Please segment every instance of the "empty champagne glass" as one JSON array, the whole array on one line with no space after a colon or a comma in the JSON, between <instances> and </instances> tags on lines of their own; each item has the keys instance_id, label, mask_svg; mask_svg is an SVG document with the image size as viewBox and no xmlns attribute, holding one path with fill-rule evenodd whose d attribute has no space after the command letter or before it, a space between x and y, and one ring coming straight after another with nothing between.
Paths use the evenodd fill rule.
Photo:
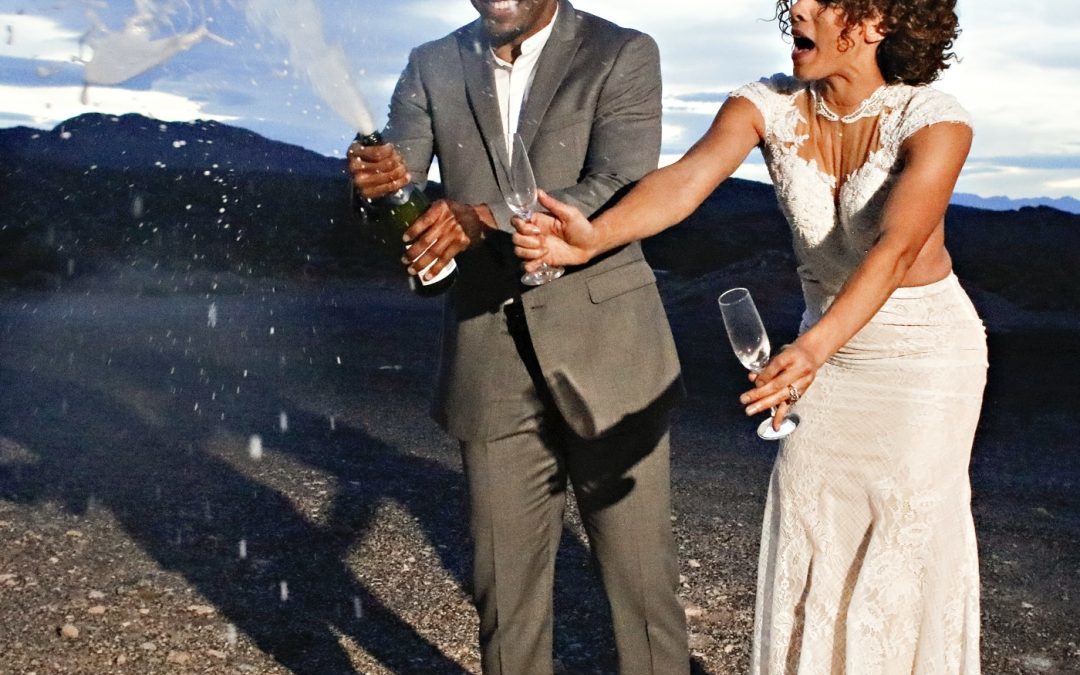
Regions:
<instances>
[{"instance_id":1,"label":"empty champagne glass","mask_svg":"<svg viewBox=\"0 0 1080 675\"><path fill-rule=\"evenodd\" d=\"M516 215L524 220L531 218L537 207L537 186L524 142L520 135L515 132L513 140L509 171L508 171L510 183L504 197L505 202ZM551 266L543 262L536 271L523 274L521 282L530 286L538 286L563 276L564 268Z\"/></svg>"},{"instance_id":2,"label":"empty champagne glass","mask_svg":"<svg viewBox=\"0 0 1080 675\"><path fill-rule=\"evenodd\" d=\"M758 373L765 367L770 358L770 342L750 293L746 288L734 288L726 291L720 295L718 300L727 333L733 349L740 362L750 371ZM796 429L799 422L798 416L789 412L785 417L778 431L772 428L772 418L776 410L771 408L770 417L758 426L757 432L760 437L766 440L776 440L786 436Z\"/></svg>"}]
</instances>

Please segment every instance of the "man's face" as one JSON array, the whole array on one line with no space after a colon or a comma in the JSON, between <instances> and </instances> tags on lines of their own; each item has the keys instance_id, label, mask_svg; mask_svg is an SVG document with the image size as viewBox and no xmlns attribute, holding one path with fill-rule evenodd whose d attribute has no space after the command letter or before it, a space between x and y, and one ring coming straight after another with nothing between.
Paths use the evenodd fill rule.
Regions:
<instances>
[{"instance_id":1,"label":"man's face","mask_svg":"<svg viewBox=\"0 0 1080 675\"><path fill-rule=\"evenodd\" d=\"M558 0L470 0L475 9L480 13L485 30L496 45L509 43L528 36L542 28L554 13Z\"/></svg>"}]
</instances>

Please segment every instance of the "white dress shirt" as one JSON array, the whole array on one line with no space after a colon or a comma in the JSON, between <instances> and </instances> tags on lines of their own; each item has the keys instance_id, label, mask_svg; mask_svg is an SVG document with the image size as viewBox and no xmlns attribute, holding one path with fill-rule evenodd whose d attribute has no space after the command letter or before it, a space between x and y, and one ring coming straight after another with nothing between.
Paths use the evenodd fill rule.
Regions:
<instances>
[{"instance_id":1,"label":"white dress shirt","mask_svg":"<svg viewBox=\"0 0 1080 675\"><path fill-rule=\"evenodd\" d=\"M494 49L491 49L494 77L502 124L507 151L512 160L512 145L513 135L517 130L521 111L525 104L534 76L537 63L543 48L550 37L559 9L550 22L536 34L526 39L520 46L520 53L513 63L502 60L495 55Z\"/></svg>"}]
</instances>

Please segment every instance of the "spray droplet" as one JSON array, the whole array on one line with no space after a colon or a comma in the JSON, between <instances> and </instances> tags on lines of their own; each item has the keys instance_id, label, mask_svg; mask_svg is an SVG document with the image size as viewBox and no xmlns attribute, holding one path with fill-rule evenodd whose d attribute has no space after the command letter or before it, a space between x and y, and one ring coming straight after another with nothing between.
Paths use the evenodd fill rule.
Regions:
<instances>
[{"instance_id":1,"label":"spray droplet","mask_svg":"<svg viewBox=\"0 0 1080 675\"><path fill-rule=\"evenodd\" d=\"M253 434L249 439L248 449L250 458L257 461L261 459L263 455L263 448L261 436L257 434Z\"/></svg>"},{"instance_id":2,"label":"spray droplet","mask_svg":"<svg viewBox=\"0 0 1080 675\"><path fill-rule=\"evenodd\" d=\"M288 428L288 415L283 411L279 413L279 428L282 433L287 432Z\"/></svg>"}]
</instances>

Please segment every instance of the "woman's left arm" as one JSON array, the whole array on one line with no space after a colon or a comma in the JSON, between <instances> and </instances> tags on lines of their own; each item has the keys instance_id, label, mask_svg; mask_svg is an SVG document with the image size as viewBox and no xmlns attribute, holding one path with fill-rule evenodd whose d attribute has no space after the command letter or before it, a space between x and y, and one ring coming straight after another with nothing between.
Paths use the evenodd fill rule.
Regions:
<instances>
[{"instance_id":1,"label":"woman's left arm","mask_svg":"<svg viewBox=\"0 0 1080 675\"><path fill-rule=\"evenodd\" d=\"M883 208L880 235L864 260L847 281L823 317L788 347L777 354L760 374L750 376L757 386L740 397L749 416L773 406L778 407L773 426L778 426L787 410L790 385L802 394L810 387L820 366L864 327L900 285L936 230L941 227L952 192L971 145L972 131L966 124L942 122L925 127L908 137L901 147L902 168Z\"/></svg>"}]
</instances>

